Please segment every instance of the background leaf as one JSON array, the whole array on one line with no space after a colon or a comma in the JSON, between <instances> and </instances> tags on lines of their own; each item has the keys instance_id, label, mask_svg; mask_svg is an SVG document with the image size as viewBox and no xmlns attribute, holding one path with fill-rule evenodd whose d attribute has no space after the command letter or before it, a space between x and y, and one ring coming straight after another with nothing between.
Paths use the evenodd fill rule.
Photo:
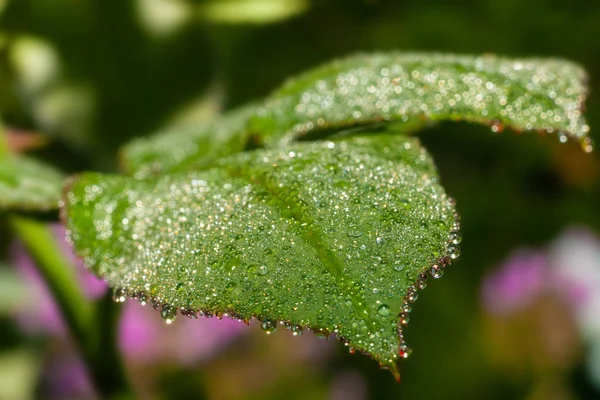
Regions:
<instances>
[{"instance_id":1,"label":"background leaf","mask_svg":"<svg viewBox=\"0 0 600 400\"><path fill-rule=\"evenodd\" d=\"M246 126L248 118L254 113L256 105L248 105L227 113L216 121L202 125L177 128L160 133L149 138L138 139L127 145L123 150L121 159L124 170L138 177L183 170L192 166L196 168L209 165L222 157L242 151L246 147L247 135Z\"/></svg>"},{"instance_id":2,"label":"background leaf","mask_svg":"<svg viewBox=\"0 0 600 400\"><path fill-rule=\"evenodd\" d=\"M40 211L58 208L62 188L65 178L60 172L49 166L24 156L7 156L0 159L0 209L31 211Z\"/></svg>"},{"instance_id":3,"label":"background leaf","mask_svg":"<svg viewBox=\"0 0 600 400\"><path fill-rule=\"evenodd\" d=\"M435 265L433 273L439 277L442 268L458 251L451 243L457 229L453 206L438 183L433 163L416 139L382 134L336 142L295 143L285 150L260 150L242 153L222 160L219 167L202 172L189 172L142 180L96 174L85 174L74 182L67 194L65 211L70 238L76 250L97 273L119 290L119 296L135 296L147 301L151 298L169 323L181 308L183 314L194 315L199 311L222 316L228 314L246 320L257 315L266 331L273 331L279 320L299 334L305 328L336 334L350 346L370 355L397 375L396 360L409 355L400 330L407 321L410 304L415 298L418 277Z\"/></svg>"},{"instance_id":4,"label":"background leaf","mask_svg":"<svg viewBox=\"0 0 600 400\"><path fill-rule=\"evenodd\" d=\"M585 73L581 67L568 61L555 59L510 59L488 55L480 57L448 54L402 53L384 53L353 56L324 65L287 82L269 98L267 103L251 121L250 131L264 137L268 146L284 143L320 131L337 130L361 125L394 121L410 123L413 130L424 127L427 123L443 120L461 120L491 125L496 133L507 126L517 131L532 130L555 132L580 140L586 151L591 151L591 145L587 136L589 129L584 120L581 111L586 94Z\"/></svg>"}]
</instances>

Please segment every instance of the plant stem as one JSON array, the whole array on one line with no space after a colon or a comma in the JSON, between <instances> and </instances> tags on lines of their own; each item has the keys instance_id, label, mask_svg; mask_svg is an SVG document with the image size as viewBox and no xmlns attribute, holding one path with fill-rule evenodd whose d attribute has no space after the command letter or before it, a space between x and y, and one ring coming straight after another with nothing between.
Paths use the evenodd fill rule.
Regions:
<instances>
[{"instance_id":1,"label":"plant stem","mask_svg":"<svg viewBox=\"0 0 600 400\"><path fill-rule=\"evenodd\" d=\"M56 238L44 223L22 217L12 216L9 221L31 255L60 309L64 320L85 361L98 392L102 398L131 398L130 391L115 344L116 324L118 320L118 308L112 303L109 294L94 307L92 303L84 297L79 287L74 270L58 247Z\"/></svg>"},{"instance_id":2,"label":"plant stem","mask_svg":"<svg viewBox=\"0 0 600 400\"><path fill-rule=\"evenodd\" d=\"M92 309L91 304L83 295L77 284L75 272L57 246L56 239L50 230L42 223L22 217L13 216L9 219L12 227L24 244L29 253L35 261L39 271L52 294L75 341L80 344L87 342Z\"/></svg>"}]
</instances>

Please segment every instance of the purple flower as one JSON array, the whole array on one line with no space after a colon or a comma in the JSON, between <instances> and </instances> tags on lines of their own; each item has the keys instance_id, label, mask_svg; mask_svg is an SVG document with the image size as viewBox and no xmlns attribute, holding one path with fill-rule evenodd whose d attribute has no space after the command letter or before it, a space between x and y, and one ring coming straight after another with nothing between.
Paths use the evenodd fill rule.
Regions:
<instances>
[{"instance_id":1,"label":"purple flower","mask_svg":"<svg viewBox=\"0 0 600 400\"><path fill-rule=\"evenodd\" d=\"M482 295L484 307L489 313L499 315L511 313L528 305L547 289L548 285L547 277L548 271L546 256L542 252L527 250L520 250L512 255L499 269L491 273L484 279Z\"/></svg>"},{"instance_id":2,"label":"purple flower","mask_svg":"<svg viewBox=\"0 0 600 400\"><path fill-rule=\"evenodd\" d=\"M119 340L120 348L126 358L133 362L143 364L165 362L175 362L186 365L209 359L220 351L248 328L244 323L231 319L201 318L194 320L183 317L179 317L175 323L168 325L163 322L156 311L151 307L142 305L134 301L130 301L125 304L119 330Z\"/></svg>"}]
</instances>

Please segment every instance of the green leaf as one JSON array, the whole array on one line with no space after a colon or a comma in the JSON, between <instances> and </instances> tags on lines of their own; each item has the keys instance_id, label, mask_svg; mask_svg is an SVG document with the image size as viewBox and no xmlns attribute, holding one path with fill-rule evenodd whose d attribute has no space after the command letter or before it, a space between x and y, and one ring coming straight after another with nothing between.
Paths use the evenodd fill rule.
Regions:
<instances>
[{"instance_id":1,"label":"green leaf","mask_svg":"<svg viewBox=\"0 0 600 400\"><path fill-rule=\"evenodd\" d=\"M432 160L416 139L384 133L335 141L293 143L284 150L259 150L241 153L220 161L217 168L196 172L192 171L139 180L132 178L88 173L75 180L67 193L64 210L70 239L87 264L113 287L120 288L118 297L129 295L148 301L150 297L168 322L175 318L177 308L186 315L204 314L229 315L245 320L257 315L268 332L274 330L279 320L298 334L307 328L327 334L334 332L352 348L368 354L398 375L396 361L408 354L401 328L407 321L411 303L416 298L417 284L433 266L435 275L440 275L444 266L457 255L456 240L457 223L453 206L440 185Z\"/></svg>"},{"instance_id":2,"label":"green leaf","mask_svg":"<svg viewBox=\"0 0 600 400\"><path fill-rule=\"evenodd\" d=\"M65 199L63 209L71 241L86 263L118 290L117 299L133 296L154 303L168 323L180 312L193 317L200 313L232 316L245 320L257 315L268 333L280 322L297 333L307 328L327 334L334 332L352 348L367 353L398 376L396 361L409 353L401 332L419 287L424 286L428 271L437 278L451 259L458 255L458 229L453 206L439 184L434 164L416 140L402 134L441 120L459 120L487 124L496 132L504 128L557 132L562 141L570 137L580 140L586 151L591 151L588 128L580 112L586 95L584 70L564 60L512 60L494 57L396 53L355 56L325 65L288 82L261 105L235 111L212 124L136 142L125 149L122 160L132 177L85 174L73 181ZM264 148L243 152L251 146Z\"/></svg>"},{"instance_id":3,"label":"green leaf","mask_svg":"<svg viewBox=\"0 0 600 400\"><path fill-rule=\"evenodd\" d=\"M201 14L208 20L215 23L238 24L264 24L277 22L304 13L309 7L309 0L209 0L202 5Z\"/></svg>"},{"instance_id":4,"label":"green leaf","mask_svg":"<svg viewBox=\"0 0 600 400\"><path fill-rule=\"evenodd\" d=\"M390 54L359 55L332 62L291 80L270 96L262 106L252 105L228 113L221 119L199 127L173 129L148 139L137 140L125 148L122 154L124 169L138 177L208 166L221 157L242 151L250 139L267 147L284 146L295 139L316 139L357 128L372 130L374 124L394 124L393 130L399 133L414 131L441 120L462 120L490 125L496 133L507 127L517 131L532 130L558 133L563 141L569 136L580 140L586 152L592 149L587 126L581 112L586 92L584 71L577 65L567 61L554 59L508 59L491 56L461 56L437 54L394 53Z\"/></svg>"},{"instance_id":5,"label":"green leaf","mask_svg":"<svg viewBox=\"0 0 600 400\"><path fill-rule=\"evenodd\" d=\"M125 171L139 178L158 174L184 170L191 167L199 168L211 165L218 159L244 150L247 140L246 124L248 119L256 109L256 105L249 105L229 112L216 121L199 126L190 126L186 128L176 128L158 134L149 138L137 139L125 147L121 155L122 165Z\"/></svg>"},{"instance_id":6,"label":"green leaf","mask_svg":"<svg viewBox=\"0 0 600 400\"><path fill-rule=\"evenodd\" d=\"M0 159L0 209L4 210L41 211L58 208L64 177L61 173L49 166L32 159L22 156L8 156Z\"/></svg>"},{"instance_id":7,"label":"green leaf","mask_svg":"<svg viewBox=\"0 0 600 400\"><path fill-rule=\"evenodd\" d=\"M587 126L581 112L586 94L585 71L573 62L557 59L510 59L487 55L478 57L446 54L387 53L351 56L317 68L287 82L269 98L266 104L251 121L250 129L253 134L263 136L266 146L271 147L285 144L300 138L308 139L318 137L320 132L330 133L357 126L396 121L410 124L410 129L415 130L429 123L442 120L460 120L491 125L494 131L501 131L505 126L517 131L533 130L559 133L564 141L568 135L580 141L587 152L592 150Z\"/></svg>"}]
</instances>

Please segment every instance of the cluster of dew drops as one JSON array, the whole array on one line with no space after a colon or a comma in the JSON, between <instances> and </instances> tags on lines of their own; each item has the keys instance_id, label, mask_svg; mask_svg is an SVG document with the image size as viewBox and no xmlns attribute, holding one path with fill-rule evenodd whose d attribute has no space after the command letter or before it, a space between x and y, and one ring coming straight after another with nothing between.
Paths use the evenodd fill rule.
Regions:
<instances>
[{"instance_id":1,"label":"cluster of dew drops","mask_svg":"<svg viewBox=\"0 0 600 400\"><path fill-rule=\"evenodd\" d=\"M409 315L412 310L412 304L418 299L418 291L426 288L429 277L438 279L442 277L447 266L460 255L460 247L461 237L459 233L459 215L454 213L454 222L447 243L447 254L439 258L434 265L421 272L415 283L408 287L399 313L398 328L400 343L398 355L401 360L409 357L412 351L404 339L403 328L407 326L410 320ZM227 318L236 319L249 325L250 320L232 313L216 313L175 307L169 304L164 304L157 298L151 297L145 292L133 293L124 288L118 288L113 291L113 300L118 303L123 303L129 299L138 299L142 306L151 303L154 309L158 311L165 323L170 325L176 320L178 313L192 319L197 319L202 316L208 318L217 317L218 319ZM261 329L267 334L272 334L277 330L278 322L267 318L257 317L261 322ZM279 321L280 325L291 331L294 336L302 335L304 328L300 325L294 325L287 321ZM376 312L381 316L386 318L392 312L387 304L381 304ZM327 338L330 334L325 331L314 330L313 333L320 338ZM349 347L350 353L355 354L355 348ZM395 269L400 272L403 268L397 267Z\"/></svg>"}]
</instances>

